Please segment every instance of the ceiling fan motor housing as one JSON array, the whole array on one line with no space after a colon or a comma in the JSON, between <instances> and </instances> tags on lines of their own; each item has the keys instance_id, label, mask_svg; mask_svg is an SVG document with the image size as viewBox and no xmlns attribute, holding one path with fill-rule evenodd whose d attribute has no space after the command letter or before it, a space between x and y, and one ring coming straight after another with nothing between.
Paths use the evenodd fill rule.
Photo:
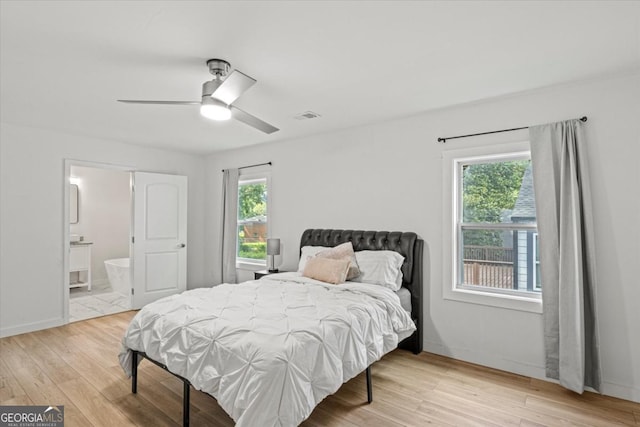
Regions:
<instances>
[{"instance_id":1,"label":"ceiling fan motor housing","mask_svg":"<svg viewBox=\"0 0 640 427\"><path fill-rule=\"evenodd\" d=\"M230 68L230 63L224 60L218 59L209 59L206 63L208 67L211 74L217 77L224 77L228 75Z\"/></svg>"}]
</instances>

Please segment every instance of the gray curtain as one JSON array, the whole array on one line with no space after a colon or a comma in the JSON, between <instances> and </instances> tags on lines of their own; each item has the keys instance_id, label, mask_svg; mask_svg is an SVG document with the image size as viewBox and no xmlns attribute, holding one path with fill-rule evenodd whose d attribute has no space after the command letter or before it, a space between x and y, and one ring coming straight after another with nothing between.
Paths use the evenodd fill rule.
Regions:
<instances>
[{"instance_id":1,"label":"gray curtain","mask_svg":"<svg viewBox=\"0 0 640 427\"><path fill-rule=\"evenodd\" d=\"M223 283L236 283L237 280L236 275L237 231L238 191L238 179L239 173L238 169L225 169L223 173L223 201L222 224L222 260L221 279Z\"/></svg>"},{"instance_id":2,"label":"gray curtain","mask_svg":"<svg viewBox=\"0 0 640 427\"><path fill-rule=\"evenodd\" d=\"M578 119L562 122L530 127L530 140L538 225L547 377L559 380L562 386L582 394L586 385L599 391L600 375L597 344L594 294L595 280L595 267L592 211L582 123Z\"/></svg>"}]
</instances>

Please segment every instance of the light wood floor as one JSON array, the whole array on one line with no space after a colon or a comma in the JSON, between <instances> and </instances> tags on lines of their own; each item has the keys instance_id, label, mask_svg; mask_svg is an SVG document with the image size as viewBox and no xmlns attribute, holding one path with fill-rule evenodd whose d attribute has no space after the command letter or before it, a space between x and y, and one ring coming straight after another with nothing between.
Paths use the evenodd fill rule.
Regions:
<instances>
[{"instance_id":1,"label":"light wood floor","mask_svg":"<svg viewBox=\"0 0 640 427\"><path fill-rule=\"evenodd\" d=\"M366 405L366 386L364 376L360 375L347 383L334 395L327 398L316 408L304 426L420 426L426 425L489 426L559 426L572 425L587 426L640 425L640 404L588 393L580 396L549 383L482 367L426 353L417 356L398 349L373 365L374 403ZM18 404L65 405L65 426L181 426L182 382L146 360L140 365L138 395L131 394L129 380L125 378L117 360L122 334L134 312L127 312L0 340L0 405ZM191 403L191 425L196 426L232 426L233 422L210 396L192 390Z\"/></svg>"}]
</instances>

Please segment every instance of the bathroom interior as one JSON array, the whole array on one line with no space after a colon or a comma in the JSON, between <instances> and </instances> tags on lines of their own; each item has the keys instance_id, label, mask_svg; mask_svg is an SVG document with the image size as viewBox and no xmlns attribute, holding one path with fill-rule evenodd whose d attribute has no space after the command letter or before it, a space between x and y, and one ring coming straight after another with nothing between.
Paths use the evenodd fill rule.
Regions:
<instances>
[{"instance_id":1,"label":"bathroom interior","mask_svg":"<svg viewBox=\"0 0 640 427\"><path fill-rule=\"evenodd\" d=\"M69 215L70 252L69 257L69 321L73 322L129 310L131 306L130 251L131 217L131 180L130 173L123 170L72 165L70 168L69 197L70 204Z\"/></svg>"}]
</instances>

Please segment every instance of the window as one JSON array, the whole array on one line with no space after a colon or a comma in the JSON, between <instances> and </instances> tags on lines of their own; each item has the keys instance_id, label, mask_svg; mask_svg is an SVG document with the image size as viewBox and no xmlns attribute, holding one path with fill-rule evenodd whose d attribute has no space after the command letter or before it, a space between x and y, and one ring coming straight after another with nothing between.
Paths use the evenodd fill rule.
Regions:
<instances>
[{"instance_id":1,"label":"window","mask_svg":"<svg viewBox=\"0 0 640 427\"><path fill-rule=\"evenodd\" d=\"M445 201L449 208L445 215L447 226L445 230L445 240L449 240L450 258L445 267L445 298L539 312L542 287L540 281L535 202L533 186L532 166L527 144L508 144L504 146L452 151L445 154L445 195Z\"/></svg>"},{"instance_id":2,"label":"window","mask_svg":"<svg viewBox=\"0 0 640 427\"><path fill-rule=\"evenodd\" d=\"M237 255L237 263L266 265L266 244L268 233L268 191L269 183L268 176L263 175L241 175L238 184L238 215L237 228L238 232Z\"/></svg>"}]
</instances>

